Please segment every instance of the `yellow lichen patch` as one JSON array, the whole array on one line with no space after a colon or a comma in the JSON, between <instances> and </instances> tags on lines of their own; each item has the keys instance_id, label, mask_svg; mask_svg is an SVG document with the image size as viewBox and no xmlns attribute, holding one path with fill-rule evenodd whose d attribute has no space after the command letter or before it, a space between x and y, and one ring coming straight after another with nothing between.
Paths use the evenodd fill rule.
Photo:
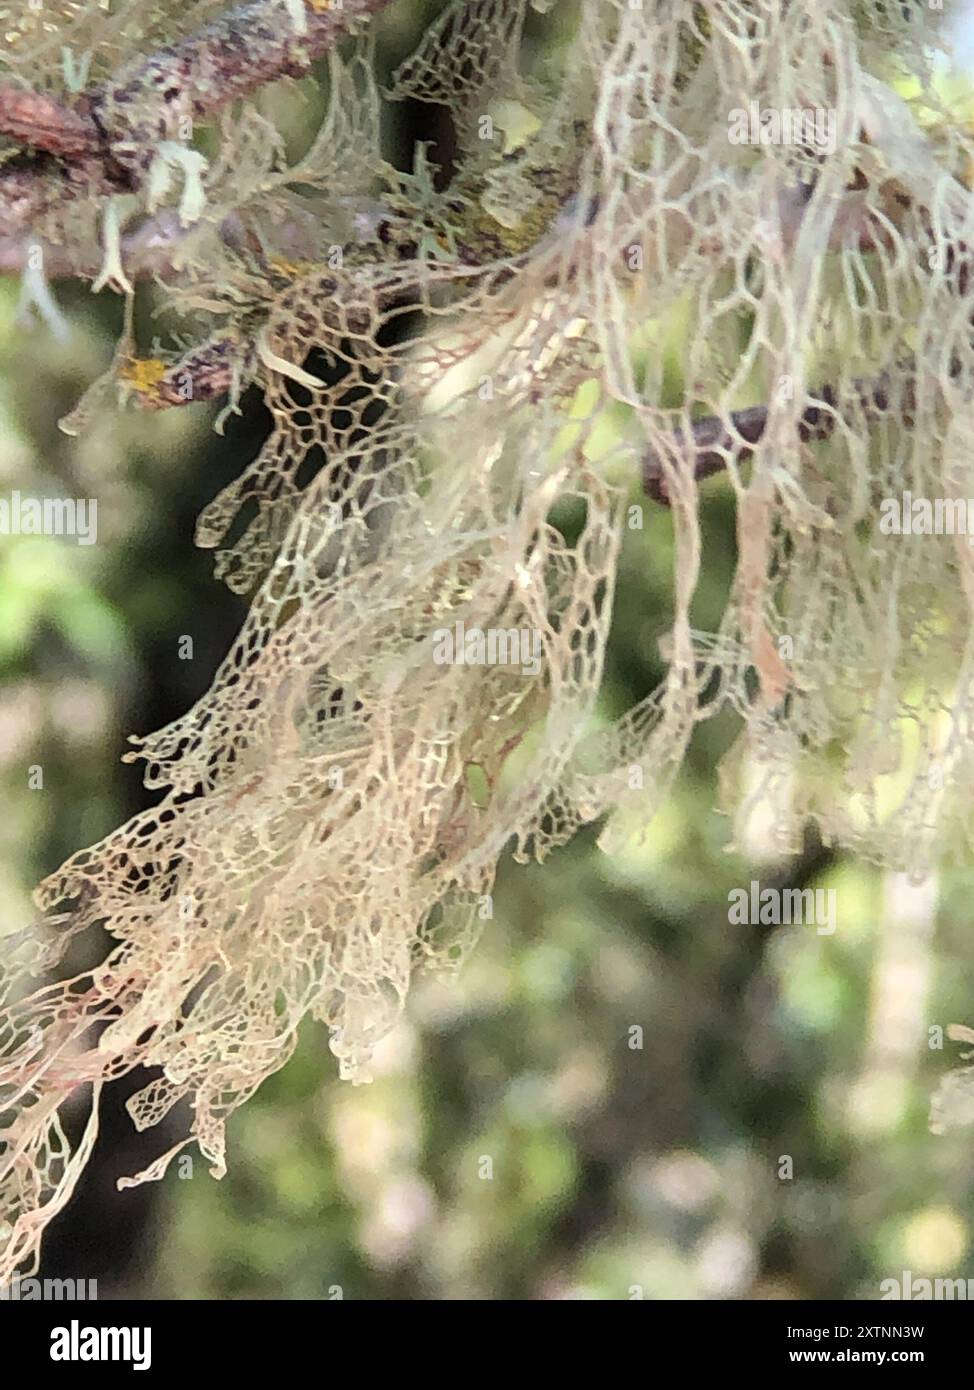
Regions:
<instances>
[{"instance_id":1,"label":"yellow lichen patch","mask_svg":"<svg viewBox=\"0 0 974 1390\"><path fill-rule=\"evenodd\" d=\"M155 358L142 359L130 358L120 368L119 375L122 380L135 391L152 399L159 399L159 386L166 374L166 365L162 360Z\"/></svg>"},{"instance_id":2,"label":"yellow lichen patch","mask_svg":"<svg viewBox=\"0 0 974 1390\"><path fill-rule=\"evenodd\" d=\"M493 211L482 204L477 205L465 220L464 232L469 231L480 237L496 239L508 254L516 255L531 248L549 228L556 208L549 200L541 200L536 206L530 209L512 225L510 221L502 221Z\"/></svg>"},{"instance_id":3,"label":"yellow lichen patch","mask_svg":"<svg viewBox=\"0 0 974 1390\"><path fill-rule=\"evenodd\" d=\"M295 280L308 273L312 268L312 263L305 260L293 261L281 256L274 256L268 259L268 266L280 277L289 282Z\"/></svg>"}]
</instances>

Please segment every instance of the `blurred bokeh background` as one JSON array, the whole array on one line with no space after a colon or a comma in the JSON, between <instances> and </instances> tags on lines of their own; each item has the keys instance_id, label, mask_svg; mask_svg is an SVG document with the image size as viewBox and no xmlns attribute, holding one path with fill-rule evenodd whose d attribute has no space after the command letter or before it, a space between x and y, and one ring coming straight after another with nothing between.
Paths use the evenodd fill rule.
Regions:
<instances>
[{"instance_id":1,"label":"blurred bokeh background","mask_svg":"<svg viewBox=\"0 0 974 1390\"><path fill-rule=\"evenodd\" d=\"M113 1087L95 1158L73 1201L49 1232L43 1274L98 1279L101 1297L442 1299L871 1298L885 1278L974 1275L974 1133L930 1133L929 1094L960 1058L936 1030L974 1020L974 954L969 937L974 866L952 867L921 887L825 850L811 839L798 859L777 858L760 826L748 828L730 854L731 825L716 812L716 765L737 731L729 715L702 728L676 793L644 841L609 859L587 833L539 867L505 863L481 944L457 982L418 981L404 1022L381 1049L371 1086L340 1083L324 1030L308 1025L294 1059L230 1123L230 1173L214 1183L200 1159L158 1184L118 1193L114 1182L168 1147L164 1132L136 1135L122 1107L138 1076ZM122 316L118 302L65 284L56 293L69 329L62 339L17 315L18 286L0 283L0 492L98 498L98 542L0 536L0 912L6 929L29 921L31 884L149 801L136 769L120 764L127 734L156 728L183 712L207 686L242 617L243 606L212 578L211 558L191 545L196 511L256 453L268 421L255 394L219 438L203 406L155 415L107 412L75 439L55 427L108 362ZM652 690L663 672L657 642L669 623L671 528L667 514L648 506L625 551L603 702L615 714ZM756 878L766 885L838 889L838 930L729 925L727 892ZM733 563L733 503L725 483L706 485L706 563L697 626L716 623ZM446 164L450 142L437 111L397 107L389 128L389 156L406 168L414 139L430 139ZM442 4L399 2L381 23L381 62L391 69ZM298 147L322 106L311 81L268 97ZM141 305L143 341L153 335L149 294ZM43 787L29 787L28 768L42 768Z\"/></svg>"}]
</instances>

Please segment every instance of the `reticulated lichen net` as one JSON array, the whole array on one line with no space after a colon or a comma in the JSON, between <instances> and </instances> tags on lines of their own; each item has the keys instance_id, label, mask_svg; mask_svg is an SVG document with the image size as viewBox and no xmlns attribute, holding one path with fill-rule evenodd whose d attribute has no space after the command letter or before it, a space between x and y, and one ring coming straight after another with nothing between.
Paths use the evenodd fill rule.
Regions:
<instances>
[{"instance_id":1,"label":"reticulated lichen net","mask_svg":"<svg viewBox=\"0 0 974 1390\"><path fill-rule=\"evenodd\" d=\"M824 836L918 873L939 847L969 847L972 562L967 536L886 537L877 526L883 498L970 496L971 294L962 250L971 240L966 134L936 144L891 85L890 52L927 88L925 15L887 7L890 30L854 23L850 6L821 0L646 4L584 0L555 80L519 70L522 5L454 5L387 93L451 105L464 158L451 184L440 189L420 154L409 176L389 169L379 152L379 104L367 39L330 61L331 101L320 136L290 170L266 118L246 109L225 122L201 180L204 204L162 279L200 335L144 365L127 342L105 383L156 407L187 366L217 363L232 400L257 381L274 422L261 453L200 517L197 541L218 551L217 573L253 603L210 691L177 722L133 746L161 802L65 864L37 890L46 924L7 983L2 1029L0 1201L7 1224L0 1278L35 1254L41 1228L69 1196L93 1139L99 1085L141 1063L158 1074L129 1104L140 1128L191 1100L187 1137L139 1177L157 1179L183 1143L196 1141L218 1175L225 1169L225 1120L290 1053L303 1017L325 1021L344 1075L364 1077L375 1045L397 1021L416 967L456 969L486 918L495 863L506 846L539 857L606 813L605 848L646 826L674 780L697 723L731 704L743 729L723 772L730 810L770 803L783 848L814 818ZM665 489L674 528L673 612L664 685L610 726L597 704L628 505L643 475ZM719 631L699 633L690 618L703 564L694 440L702 429L736 496L738 569ZM115 943L105 962L82 977L25 994L21 979L57 964L60 944L99 924ZM732 140L731 123L754 102L759 111L821 110L826 139ZM437 661L434 644L457 631L506 634L506 661ZM59 1123L65 1100L94 1088L89 1129L72 1154ZM682 403L664 407L664 357L677 353ZM503 143L497 99L534 133ZM159 195L155 216L178 210L177 186Z\"/></svg>"}]
</instances>

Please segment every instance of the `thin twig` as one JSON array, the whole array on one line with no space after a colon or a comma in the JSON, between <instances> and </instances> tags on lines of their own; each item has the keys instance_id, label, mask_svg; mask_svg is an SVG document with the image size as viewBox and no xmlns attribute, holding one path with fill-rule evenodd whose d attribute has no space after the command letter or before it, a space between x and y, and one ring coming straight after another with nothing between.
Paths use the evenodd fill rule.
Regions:
<instances>
[{"instance_id":1,"label":"thin twig","mask_svg":"<svg viewBox=\"0 0 974 1390\"><path fill-rule=\"evenodd\" d=\"M767 405L756 405L731 412L729 417L709 416L693 423L689 443L683 430L675 430L672 439L673 455L692 456L694 478L700 480L722 471L731 462L744 463L765 435L770 411ZM837 423L839 402L834 387L824 386L813 393L797 424L797 435L802 442L821 441L830 437ZM853 382L852 391L866 419L873 419L889 411L895 377L887 370L871 380L861 379ZM644 458L642 468L643 489L653 500L668 506L670 499L663 463L658 451L650 451ZM907 375L896 405L908 424L915 407L915 390L912 375ZM913 363L902 364L912 373Z\"/></svg>"}]
</instances>

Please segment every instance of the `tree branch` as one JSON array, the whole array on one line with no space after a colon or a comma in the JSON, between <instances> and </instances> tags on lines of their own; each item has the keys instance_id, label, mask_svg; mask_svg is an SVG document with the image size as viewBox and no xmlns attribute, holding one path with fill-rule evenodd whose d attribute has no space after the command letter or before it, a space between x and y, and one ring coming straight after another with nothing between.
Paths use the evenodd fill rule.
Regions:
<instances>
[{"instance_id":1,"label":"tree branch","mask_svg":"<svg viewBox=\"0 0 974 1390\"><path fill-rule=\"evenodd\" d=\"M692 458L693 475L698 481L724 469L730 461L745 462L762 439L767 428L769 409L766 405L756 405L731 412L729 429L724 417L710 416L693 423L689 442L682 430L674 430L672 447L675 455ZM797 432L802 442L826 440L833 433L837 420L838 397L833 387L825 385L813 394L798 421ZM874 419L890 410L894 375L887 370L873 379L861 379L853 382L853 391L865 418ZM670 500L663 462L658 452L650 451L644 458L642 466L643 489L653 500L668 506ZM897 404L907 421L915 408L915 390L912 374L907 377ZM960 363L952 365L952 375L960 371ZM913 362L902 364L912 372Z\"/></svg>"},{"instance_id":2,"label":"tree branch","mask_svg":"<svg viewBox=\"0 0 974 1390\"><path fill-rule=\"evenodd\" d=\"M97 126L91 117L63 105L48 94L35 92L9 85L0 85L0 133L33 150L46 152L69 160L100 154L101 137Z\"/></svg>"},{"instance_id":3,"label":"tree branch","mask_svg":"<svg viewBox=\"0 0 974 1390\"><path fill-rule=\"evenodd\" d=\"M278 78L302 76L356 22L390 6L392 0L305 0L303 33L298 33L282 0L250 0L185 39L129 64L112 82L84 93L69 107L47 95L5 85L0 88L0 133L13 139L35 158L30 164L0 170L0 246L6 244L5 265L13 261L10 239L27 238L41 213L79 196L79 186L97 194L137 190L148 172L160 141L173 140L185 144L185 127Z\"/></svg>"},{"instance_id":4,"label":"tree branch","mask_svg":"<svg viewBox=\"0 0 974 1390\"><path fill-rule=\"evenodd\" d=\"M233 9L194 35L129 65L110 86L94 92L89 99L89 110L110 144L112 156L125 166L144 171L145 160L158 140L178 138L183 118L200 119L282 76L303 77L314 60L330 49L354 22L390 6L393 0L343 0L339 6L332 0L305 0L305 32L298 34L281 0L254 0Z\"/></svg>"}]
</instances>

